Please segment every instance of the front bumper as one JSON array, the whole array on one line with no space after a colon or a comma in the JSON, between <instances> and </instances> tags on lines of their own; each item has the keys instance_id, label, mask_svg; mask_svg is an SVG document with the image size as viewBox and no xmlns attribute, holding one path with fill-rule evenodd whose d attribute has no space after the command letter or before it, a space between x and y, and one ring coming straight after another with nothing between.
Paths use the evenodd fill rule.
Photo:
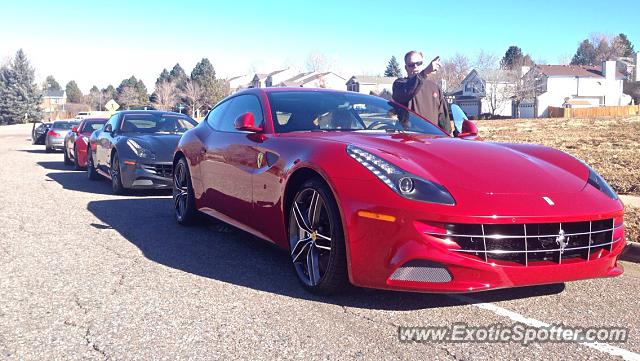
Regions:
<instances>
[{"instance_id":1,"label":"front bumper","mask_svg":"<svg viewBox=\"0 0 640 361\"><path fill-rule=\"evenodd\" d=\"M618 276L624 272L617 260L624 247L624 228L620 225L615 232L615 242L584 259L579 257L569 258L556 262L552 260L532 261L525 264L495 261L455 251L456 246L442 237L436 237L424 232L423 224L442 223L512 225L522 225L534 223L573 222L610 219L622 216L623 208L619 202L613 201L606 202L595 193L586 195L589 206L583 209L563 207L563 198L559 195L554 196L559 206L554 209L540 207L525 198L533 195L523 195L516 207L509 207L506 201L493 195L493 202L488 199L479 199L470 207L463 207L464 201L455 206L443 206L407 200L394 194L381 182L357 181L345 179L332 179L332 185L341 211L346 238L350 281L356 286L384 289L441 293L471 292L502 288L556 283L593 278ZM467 197L458 193L458 201Z\"/></svg>"},{"instance_id":2,"label":"front bumper","mask_svg":"<svg viewBox=\"0 0 640 361\"><path fill-rule=\"evenodd\" d=\"M125 188L138 189L163 189L172 188L173 184L172 169L172 162L157 162L122 160L120 166L122 183Z\"/></svg>"}]
</instances>

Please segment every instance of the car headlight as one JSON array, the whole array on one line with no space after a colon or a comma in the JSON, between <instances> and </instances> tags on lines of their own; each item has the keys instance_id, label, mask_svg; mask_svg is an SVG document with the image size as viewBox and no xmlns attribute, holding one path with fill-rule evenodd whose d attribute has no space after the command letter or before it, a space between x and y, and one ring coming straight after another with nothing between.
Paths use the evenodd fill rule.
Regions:
<instances>
[{"instance_id":1,"label":"car headlight","mask_svg":"<svg viewBox=\"0 0 640 361\"><path fill-rule=\"evenodd\" d=\"M437 183L422 178L407 172L379 157L352 145L348 145L346 149L348 154L354 159L374 174L378 178L390 188L398 194L409 199L433 203L448 205L455 205L455 201L452 196L445 187Z\"/></svg>"},{"instance_id":2,"label":"car headlight","mask_svg":"<svg viewBox=\"0 0 640 361\"><path fill-rule=\"evenodd\" d=\"M150 150L145 148L138 143L132 139L128 139L127 141L127 145L132 149L137 156L141 158L154 159L156 158L156 155Z\"/></svg>"},{"instance_id":3,"label":"car headlight","mask_svg":"<svg viewBox=\"0 0 640 361\"><path fill-rule=\"evenodd\" d=\"M589 170L589 177L587 182L599 190L612 199L619 199L616 193L608 183L594 170L591 167L587 166Z\"/></svg>"}]
</instances>

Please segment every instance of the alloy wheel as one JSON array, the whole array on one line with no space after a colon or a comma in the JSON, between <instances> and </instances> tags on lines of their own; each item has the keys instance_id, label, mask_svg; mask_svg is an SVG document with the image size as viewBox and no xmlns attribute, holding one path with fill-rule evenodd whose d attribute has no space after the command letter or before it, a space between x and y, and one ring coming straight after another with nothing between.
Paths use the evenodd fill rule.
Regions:
<instances>
[{"instance_id":1,"label":"alloy wheel","mask_svg":"<svg viewBox=\"0 0 640 361\"><path fill-rule=\"evenodd\" d=\"M188 176L184 162L178 162L175 169L174 174L174 192L173 196L174 200L174 206L176 218L180 221L184 219L186 214L187 209L188 195Z\"/></svg>"},{"instance_id":2,"label":"alloy wheel","mask_svg":"<svg viewBox=\"0 0 640 361\"><path fill-rule=\"evenodd\" d=\"M331 236L334 225L328 212L326 201L318 191L312 188L305 188L297 194L292 204L289 225L289 237L292 261L301 281L311 287L318 285L327 271L329 266L333 242Z\"/></svg>"}]
</instances>

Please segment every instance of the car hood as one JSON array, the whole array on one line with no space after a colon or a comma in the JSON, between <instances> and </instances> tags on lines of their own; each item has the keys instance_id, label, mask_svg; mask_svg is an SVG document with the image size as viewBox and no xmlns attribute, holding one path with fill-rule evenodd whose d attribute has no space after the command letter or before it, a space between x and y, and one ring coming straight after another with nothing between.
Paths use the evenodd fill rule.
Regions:
<instances>
[{"instance_id":1,"label":"car hood","mask_svg":"<svg viewBox=\"0 0 640 361\"><path fill-rule=\"evenodd\" d=\"M156 161L163 162L171 162L173 158L173 154L177 146L182 134L131 134L128 138L135 140L141 146L150 150L156 155Z\"/></svg>"},{"instance_id":2,"label":"car hood","mask_svg":"<svg viewBox=\"0 0 640 361\"><path fill-rule=\"evenodd\" d=\"M327 135L334 140L360 147L384 158L408 172L437 182L452 190L457 188L490 194L546 194L579 192L585 187L589 171L581 162L567 154L549 147L534 145L487 142L402 133L378 135L345 133Z\"/></svg>"}]
</instances>

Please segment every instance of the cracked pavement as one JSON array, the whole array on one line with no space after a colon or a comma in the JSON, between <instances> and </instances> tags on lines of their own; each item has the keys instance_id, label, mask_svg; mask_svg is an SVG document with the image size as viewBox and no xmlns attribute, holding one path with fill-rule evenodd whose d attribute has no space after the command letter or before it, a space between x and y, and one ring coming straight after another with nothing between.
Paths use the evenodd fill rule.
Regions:
<instances>
[{"instance_id":1,"label":"cracked pavement","mask_svg":"<svg viewBox=\"0 0 640 361\"><path fill-rule=\"evenodd\" d=\"M29 144L30 125L0 127L0 178L5 190L0 199L0 359L253 359L431 359L435 360L530 359L613 359L611 355L574 343L501 344L481 343L399 343L397 326L447 326L460 321L476 326L496 324L512 325L514 321L450 296L353 289L343 295L327 298L312 296L301 289L290 267L287 254L241 231L213 220L189 229L174 223L169 193L148 192L126 196L112 196L108 181L90 182L83 173L64 166L61 153L46 154L43 147ZM640 266L625 262L626 273L622 277L468 295L480 302L489 302L537 320L576 326L621 326L630 328L629 341L615 346L640 354L639 320Z\"/></svg>"}]
</instances>

